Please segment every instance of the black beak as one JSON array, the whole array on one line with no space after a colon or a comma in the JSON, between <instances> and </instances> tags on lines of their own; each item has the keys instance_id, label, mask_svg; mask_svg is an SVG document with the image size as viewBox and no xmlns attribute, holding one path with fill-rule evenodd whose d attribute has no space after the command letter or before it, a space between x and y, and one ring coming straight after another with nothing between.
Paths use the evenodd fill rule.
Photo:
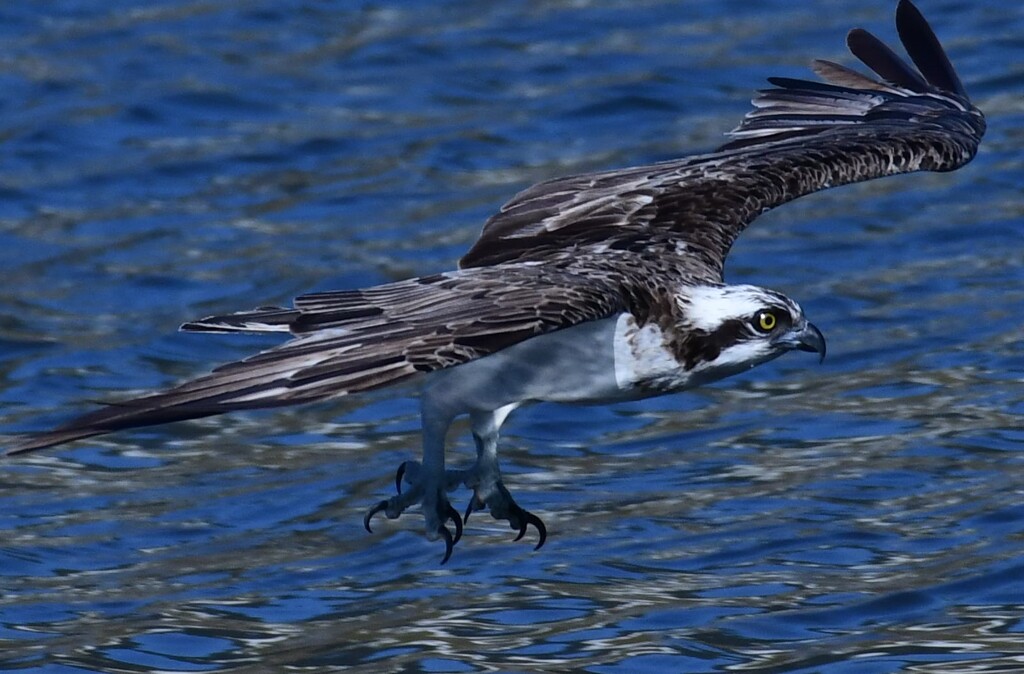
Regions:
<instances>
[{"instance_id":1,"label":"black beak","mask_svg":"<svg viewBox=\"0 0 1024 674\"><path fill-rule=\"evenodd\" d=\"M820 330L815 326L808 322L802 329L794 332L793 336L795 339L795 348L808 352L815 352L819 354L819 363L823 362L826 354L826 342L824 337Z\"/></svg>"}]
</instances>

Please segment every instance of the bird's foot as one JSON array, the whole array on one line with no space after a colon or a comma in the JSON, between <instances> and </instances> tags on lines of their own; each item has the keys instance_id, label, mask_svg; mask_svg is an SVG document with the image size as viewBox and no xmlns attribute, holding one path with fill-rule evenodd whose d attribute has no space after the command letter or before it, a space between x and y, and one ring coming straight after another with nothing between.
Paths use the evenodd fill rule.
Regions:
<instances>
[{"instance_id":1,"label":"bird's foot","mask_svg":"<svg viewBox=\"0 0 1024 674\"><path fill-rule=\"evenodd\" d=\"M527 532L528 526L533 525L538 533L538 541L533 550L538 550L544 545L547 535L546 527L539 517L518 505L502 482L500 476L491 471L481 472L474 468L464 471L448 471L448 484L452 483L453 478L457 475L460 481L473 490L463 518L467 522L472 513L487 508L494 519L507 521L511 529L519 531L514 541L520 541Z\"/></svg>"},{"instance_id":2,"label":"bird's foot","mask_svg":"<svg viewBox=\"0 0 1024 674\"><path fill-rule=\"evenodd\" d=\"M463 532L463 521L457 510L451 505L445 494L446 481L443 474L438 480L422 469L418 462L409 461L403 463L399 468L396 475L396 488L399 493L388 499L384 499L368 510L364 517L364 526L368 532L373 533L370 524L374 515L383 512L388 519L396 519L409 507L415 504L421 504L426 524L426 535L429 540L443 539L446 547L441 565L448 561ZM454 535L445 525L450 519L453 523ZM403 482L409 487L403 491Z\"/></svg>"}]
</instances>

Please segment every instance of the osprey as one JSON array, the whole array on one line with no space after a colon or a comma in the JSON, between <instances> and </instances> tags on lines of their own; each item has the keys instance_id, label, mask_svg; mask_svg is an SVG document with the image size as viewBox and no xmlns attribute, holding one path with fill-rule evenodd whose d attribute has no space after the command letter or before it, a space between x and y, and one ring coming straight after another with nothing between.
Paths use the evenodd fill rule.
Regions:
<instances>
[{"instance_id":1,"label":"osprey","mask_svg":"<svg viewBox=\"0 0 1024 674\"><path fill-rule=\"evenodd\" d=\"M749 369L795 349L825 355L825 339L796 302L776 291L724 282L725 259L735 239L758 215L790 200L830 187L911 171L953 171L972 159L986 127L983 115L972 103L931 28L913 4L901 0L896 11L897 30L915 69L869 32L855 28L846 39L851 52L879 76L877 80L831 61L815 60L812 69L828 83L773 77L727 143L713 152L650 165L560 178L537 184L518 194L489 219L457 270L367 288L316 293L298 297L291 308L270 307L203 318L180 327L191 332L284 332L291 340L173 388L105 406L47 432L19 438L7 453L14 454L124 429L245 410L325 400L418 378L421 382L423 461L407 461L398 468L395 495L371 507L363 520L367 530L377 512L395 519L413 504L421 505L429 540L444 539L446 562L463 531L463 518L448 501L448 492L463 484L473 491L464 518L484 507L523 536L530 524L538 530L538 549L547 538L543 521L517 504L502 482L498 459L498 432L512 410L530 401L597 403L637 399L685 390ZM454 418L468 413L478 458L468 469L445 468L445 437Z\"/></svg>"}]
</instances>

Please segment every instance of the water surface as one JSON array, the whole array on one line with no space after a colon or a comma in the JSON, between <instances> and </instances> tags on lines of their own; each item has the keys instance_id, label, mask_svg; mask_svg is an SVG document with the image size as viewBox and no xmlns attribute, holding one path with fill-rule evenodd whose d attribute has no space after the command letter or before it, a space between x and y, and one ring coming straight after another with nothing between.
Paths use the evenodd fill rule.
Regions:
<instances>
[{"instance_id":1,"label":"water surface","mask_svg":"<svg viewBox=\"0 0 1024 674\"><path fill-rule=\"evenodd\" d=\"M506 427L503 449L506 479L521 503L545 518L551 536L541 552L480 513L444 568L440 544L424 541L415 514L362 531L364 508L391 492L393 469L419 452L415 388L389 390L322 406L226 417L120 434L0 463L0 670L53 672L266 671L557 672L1007 672L1024 670L1023 272L1024 14L1015 2L922 3L991 126L978 159L955 174L910 176L829 191L769 214L742 238L729 263L729 280L770 286L797 298L830 339L826 364L797 353L701 391L612 407L537 406L519 411ZM490 213L520 188L556 175L655 161L714 147L745 111L750 92L771 75L803 76L812 56L844 61L845 30L860 24L891 40L894 2L702 2L352 3L192 1L88 3L56 0L0 7L0 422L6 432L40 429L128 392L166 385L274 342L176 333L178 323L208 313L282 302L305 291L367 285L451 268ZM449 460L470 460L473 448L461 423Z\"/></svg>"}]
</instances>

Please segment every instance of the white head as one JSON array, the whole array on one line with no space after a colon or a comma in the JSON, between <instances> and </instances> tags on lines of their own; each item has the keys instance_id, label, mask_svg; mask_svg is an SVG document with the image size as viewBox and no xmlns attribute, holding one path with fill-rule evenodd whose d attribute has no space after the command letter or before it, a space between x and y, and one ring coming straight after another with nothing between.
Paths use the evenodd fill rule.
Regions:
<instances>
[{"instance_id":1,"label":"white head","mask_svg":"<svg viewBox=\"0 0 1024 674\"><path fill-rule=\"evenodd\" d=\"M683 366L705 381L715 380L758 365L794 349L818 353L823 360L826 349L824 337L814 325L808 322L798 304L780 293L750 285L709 286L684 286L676 296L679 320L677 331L682 336L676 347L676 353Z\"/></svg>"}]
</instances>

